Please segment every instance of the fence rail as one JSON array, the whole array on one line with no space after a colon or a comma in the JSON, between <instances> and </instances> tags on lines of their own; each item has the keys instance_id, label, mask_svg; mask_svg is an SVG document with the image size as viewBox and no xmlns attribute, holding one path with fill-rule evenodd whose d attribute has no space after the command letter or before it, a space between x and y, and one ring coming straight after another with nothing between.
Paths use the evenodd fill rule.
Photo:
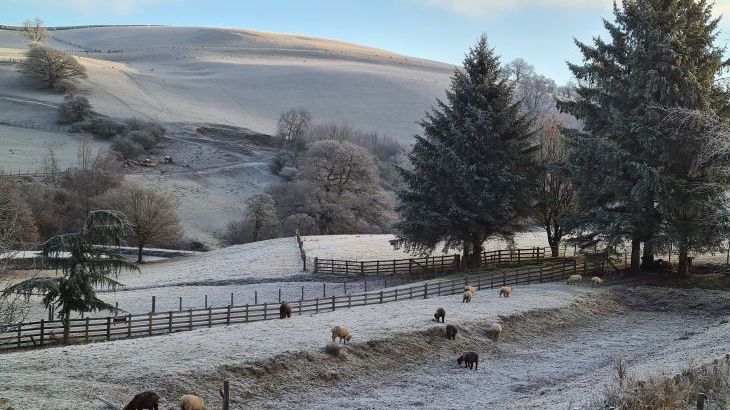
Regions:
<instances>
[{"instance_id":1,"label":"fence rail","mask_svg":"<svg viewBox=\"0 0 730 410\"><path fill-rule=\"evenodd\" d=\"M463 268L459 254L429 257L387 260L361 261L314 258L313 273L319 273L337 275L383 275L425 273L430 272L453 272ZM543 262L545 255L545 248L531 248L508 250L501 250L482 252L480 256L481 269L491 269L509 265L531 262Z\"/></svg>"},{"instance_id":2,"label":"fence rail","mask_svg":"<svg viewBox=\"0 0 730 410\"><path fill-rule=\"evenodd\" d=\"M410 286L378 291L302 300L290 302L295 315L324 313L340 309L412 299L459 294L463 292L463 286L468 285L483 289L491 289L506 285L525 285L555 281L576 273L587 275L603 271L603 263L576 263L575 259L563 259L540 265L519 267L499 272L469 272L462 278L449 281L432 281ZM85 343L146 337L210 327L277 319L279 312L279 303L265 303L254 305L228 306L215 308L195 309L109 317L70 319L69 343ZM0 328L0 351L54 346L62 343L63 323L59 320L42 320L13 325Z\"/></svg>"}]
</instances>

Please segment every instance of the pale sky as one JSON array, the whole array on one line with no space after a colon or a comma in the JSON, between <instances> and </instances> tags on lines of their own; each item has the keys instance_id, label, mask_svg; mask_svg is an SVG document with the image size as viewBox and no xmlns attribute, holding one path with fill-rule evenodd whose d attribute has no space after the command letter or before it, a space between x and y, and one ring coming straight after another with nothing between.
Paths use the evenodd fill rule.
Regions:
<instances>
[{"instance_id":1,"label":"pale sky","mask_svg":"<svg viewBox=\"0 0 730 410\"><path fill-rule=\"evenodd\" d=\"M521 56L534 65L538 71L564 84L571 77L564 61L580 62L581 57L573 43L574 37L587 42L595 35L604 35L601 17L611 17L612 0L222 0L0 0L0 24L18 25L26 18L40 16L50 25L133 24L157 24L181 26L232 27L337 39L419 57L455 64L459 64L468 48L482 33L486 33L505 62ZM716 13L730 16L730 0L716 0ZM721 44L730 43L730 17L722 23Z\"/></svg>"}]
</instances>

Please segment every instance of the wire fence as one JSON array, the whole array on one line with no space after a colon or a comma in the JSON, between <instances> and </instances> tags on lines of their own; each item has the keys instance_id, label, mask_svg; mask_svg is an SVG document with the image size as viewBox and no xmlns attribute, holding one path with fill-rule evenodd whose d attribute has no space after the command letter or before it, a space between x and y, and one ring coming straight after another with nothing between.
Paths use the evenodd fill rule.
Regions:
<instances>
[{"instance_id":1,"label":"wire fence","mask_svg":"<svg viewBox=\"0 0 730 410\"><path fill-rule=\"evenodd\" d=\"M526 285L561 280L572 274L580 273L586 276L604 272L604 263L589 263L584 261L581 266L573 259L561 259L549 264L517 267L499 272L471 272L458 279L425 282L406 287L312 299L305 299L289 302L294 314L301 315L322 313L359 306L388 303L404 300L416 299L458 294L463 293L463 285L475 286L480 289L491 289L507 285ZM211 327L278 319L280 305L276 303L234 305L162 312L152 312L145 314L76 319L70 319L69 343L85 343L147 337ZM62 320L43 320L0 327L0 351L56 346L61 344L64 328Z\"/></svg>"}]
</instances>

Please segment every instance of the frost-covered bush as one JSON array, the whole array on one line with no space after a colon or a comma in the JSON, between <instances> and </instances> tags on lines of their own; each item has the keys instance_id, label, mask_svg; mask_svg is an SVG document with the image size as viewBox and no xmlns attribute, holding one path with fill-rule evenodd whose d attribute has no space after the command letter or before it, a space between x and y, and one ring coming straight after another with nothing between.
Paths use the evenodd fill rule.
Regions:
<instances>
[{"instance_id":1,"label":"frost-covered bush","mask_svg":"<svg viewBox=\"0 0 730 410\"><path fill-rule=\"evenodd\" d=\"M113 150L126 159L133 159L137 157L142 154L146 150L140 144L125 136L115 136L111 141L111 146Z\"/></svg>"}]
</instances>

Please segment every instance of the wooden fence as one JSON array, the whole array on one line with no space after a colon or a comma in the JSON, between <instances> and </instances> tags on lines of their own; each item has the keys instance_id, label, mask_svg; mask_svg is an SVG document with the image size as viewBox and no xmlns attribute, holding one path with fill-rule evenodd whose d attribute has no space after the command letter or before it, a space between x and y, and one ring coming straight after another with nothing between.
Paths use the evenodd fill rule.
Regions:
<instances>
[{"instance_id":1,"label":"wooden fence","mask_svg":"<svg viewBox=\"0 0 730 410\"><path fill-rule=\"evenodd\" d=\"M358 261L314 258L313 273L319 273L337 275L383 275L425 273L432 272L452 272L462 269L460 254L418 258L366 261ZM545 256L545 248L535 248L490 251L481 253L481 269L486 270L500 267L529 262L534 263L543 261Z\"/></svg>"},{"instance_id":2,"label":"wooden fence","mask_svg":"<svg viewBox=\"0 0 730 410\"><path fill-rule=\"evenodd\" d=\"M294 315L315 314L359 306L387 303L402 300L461 294L465 285L476 286L481 289L490 289L506 285L526 285L560 280L571 274L580 273L587 276L603 270L603 264L576 263L574 259L564 259L537 266L524 266L499 272L472 272L457 280L427 282L407 287L290 302ZM72 319L70 329L70 343L84 343L146 337L219 326L277 319L279 314L279 303L264 303L255 305L231 306L180 311L154 312L144 314L94 318ZM62 344L63 326L60 320L43 320L7 326L0 329L0 351L26 348L45 347Z\"/></svg>"}]
</instances>

